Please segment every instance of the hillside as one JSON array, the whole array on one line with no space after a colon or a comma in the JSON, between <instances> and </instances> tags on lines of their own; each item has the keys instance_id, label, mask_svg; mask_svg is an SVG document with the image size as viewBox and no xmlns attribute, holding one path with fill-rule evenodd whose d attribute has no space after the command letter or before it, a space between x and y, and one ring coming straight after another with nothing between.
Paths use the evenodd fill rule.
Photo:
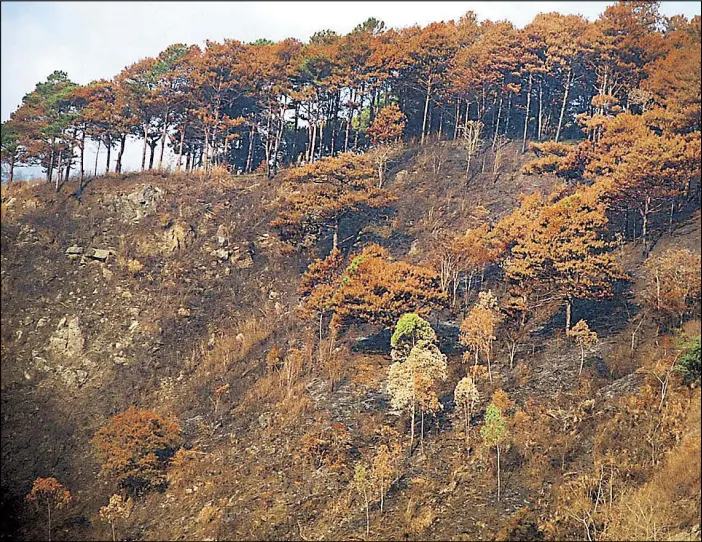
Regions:
<instances>
[{"instance_id":1,"label":"hillside","mask_svg":"<svg viewBox=\"0 0 702 542\"><path fill-rule=\"evenodd\" d=\"M169 466L167 487L135 497L131 516L117 523L118 537L129 540L314 539L583 539L583 518L599 513L587 505L588 490L598 487L609 492L609 517L595 520L599 537L630 537L671 536L677 539L699 539L700 489L700 390L673 373L663 400L655 362L666 358L676 343L649 318L639 325L644 260L639 244L625 243L616 255L633 280L615 299L576 304L573 322L585 318L600 340L586 351L584 374L579 375L580 352L562 331L563 308L547 304L529 338L518 348L512 368L502 335L495 341L492 365L493 382L481 381L478 414L471 419L473 439L466 450L462 416L453 399L454 385L465 374L458 328L466 307L445 307L428 315L440 348L448 357L448 377L439 387L440 412L425 421L423 444L408 455L408 418L391 409L386 385L390 356L389 333L372 324L354 325L338 337L331 355L338 363L335 379L319 364L317 330L295 312L299 279L313 258L330 252L328 238L314 251L290 251L271 226L287 193L277 176L218 174L206 180L194 174L130 174L93 178L78 197L71 182L58 193L45 183L21 183L2 188L2 538L11 541L45 537L44 519L22 500L37 476L58 478L73 494L73 504L55 514L52 540L110 539L110 527L97 513L119 487L103 476L89 441L110 417L132 405L177 419L183 431L183 446ZM373 241L385 247L395 259L418 263L432 260L442 230L463 231L482 221L494 223L514 209L521 193L550 192L560 183L553 175L524 176L518 170L534 153L519 154L519 143L511 144L498 174L477 173L466 187L463 151L448 142L406 148L391 164L387 189L398 197L378 222L342 222L339 247L346 255ZM353 484L355 464L372 458L380 443L400 442L405 449L382 508L372 500L368 538L363 502ZM502 453L502 499L496 500L494 451L482 444L479 434L485 408L498 388L508 393L511 440ZM671 229L659 228L650 259L672 246L700 251L700 207L695 204ZM489 272L465 294L473 304L480 288L506 296L506 284ZM678 332L684 337L699 335L699 313ZM437 152L445 156L437 173L432 161Z\"/></svg>"}]
</instances>

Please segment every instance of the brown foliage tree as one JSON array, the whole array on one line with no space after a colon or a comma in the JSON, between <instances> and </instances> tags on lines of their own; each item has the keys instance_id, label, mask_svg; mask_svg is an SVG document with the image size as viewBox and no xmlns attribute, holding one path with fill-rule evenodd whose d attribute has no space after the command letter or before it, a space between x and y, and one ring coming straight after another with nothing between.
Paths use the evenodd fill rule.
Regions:
<instances>
[{"instance_id":1,"label":"brown foliage tree","mask_svg":"<svg viewBox=\"0 0 702 542\"><path fill-rule=\"evenodd\" d=\"M367 132L375 148L374 159L378 174L378 188L383 188L385 169L388 161L396 149L396 144L401 138L403 134L406 122L406 118L397 105L393 104L382 108L373 122L369 127Z\"/></svg>"},{"instance_id":2,"label":"brown foliage tree","mask_svg":"<svg viewBox=\"0 0 702 542\"><path fill-rule=\"evenodd\" d=\"M374 187L374 173L366 157L345 153L335 157L326 158L290 171L287 177L293 191L284 201L283 207L276 218L270 224L277 229L282 240L293 245L304 245L309 242L309 238L316 239L327 230L333 233L333 249L337 248L340 222L345 217L370 209L386 208L394 198L388 191Z\"/></svg>"},{"instance_id":3,"label":"brown foliage tree","mask_svg":"<svg viewBox=\"0 0 702 542\"><path fill-rule=\"evenodd\" d=\"M60 509L65 507L71 502L72 498L71 493L59 482L54 477L46 478L39 477L35 479L31 492L25 496L27 502L35 505L39 508L46 508L47 514L48 540L51 541L51 516L52 510Z\"/></svg>"},{"instance_id":4,"label":"brown foliage tree","mask_svg":"<svg viewBox=\"0 0 702 542\"><path fill-rule=\"evenodd\" d=\"M569 337L571 337L580 349L581 357L579 375L582 374L584 359L585 348L590 346L596 343L598 338L596 332L591 331L585 320L579 320L567 333Z\"/></svg>"},{"instance_id":5,"label":"brown foliage tree","mask_svg":"<svg viewBox=\"0 0 702 542\"><path fill-rule=\"evenodd\" d=\"M647 288L644 293L644 299L647 305L656 312L663 323L681 323L686 314L693 313L700 303L701 283L701 276L700 267L702 263L700 255L683 248L678 249L674 248L666 251L660 255L648 259L645 264L647 283Z\"/></svg>"},{"instance_id":6,"label":"brown foliage tree","mask_svg":"<svg viewBox=\"0 0 702 542\"><path fill-rule=\"evenodd\" d=\"M101 465L101 474L113 478L123 487L134 493L139 493L149 488L162 486L165 482L165 469L171 457L181 442L180 425L174 420L165 418L150 411L138 409L131 405L128 409L114 416L97 432L92 441L97 458Z\"/></svg>"},{"instance_id":7,"label":"brown foliage tree","mask_svg":"<svg viewBox=\"0 0 702 542\"><path fill-rule=\"evenodd\" d=\"M113 494L110 498L108 504L100 508L99 514L101 519L109 523L111 527L113 542L117 541L116 540L115 525L118 519L126 519L130 516L133 505L133 501L131 498L125 499L121 494Z\"/></svg>"},{"instance_id":8,"label":"brown foliage tree","mask_svg":"<svg viewBox=\"0 0 702 542\"><path fill-rule=\"evenodd\" d=\"M388 251L377 245L372 245L367 247L353 259L340 279L338 287L332 299L333 308L332 327L338 329L357 322L366 322L380 325L386 328L392 327L401 315L407 312L415 312L421 316L444 304L446 296L439 288L438 277L430 268L401 261L391 261Z\"/></svg>"},{"instance_id":9,"label":"brown foliage tree","mask_svg":"<svg viewBox=\"0 0 702 542\"><path fill-rule=\"evenodd\" d=\"M626 278L611 252L613 245L603 237L607 221L604 205L592 194L576 193L543 208L537 219L512 248L510 258L506 266L506 279L522 288L550 288L564 300L566 308L565 330L570 329L573 299L594 299L612 296L614 281Z\"/></svg>"}]
</instances>

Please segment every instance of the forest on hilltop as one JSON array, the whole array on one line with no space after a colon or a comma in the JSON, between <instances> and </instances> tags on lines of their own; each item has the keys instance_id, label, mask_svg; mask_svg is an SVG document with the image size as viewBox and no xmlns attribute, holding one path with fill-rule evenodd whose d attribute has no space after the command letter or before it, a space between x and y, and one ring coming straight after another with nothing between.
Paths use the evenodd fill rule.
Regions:
<instances>
[{"instance_id":1,"label":"forest on hilltop","mask_svg":"<svg viewBox=\"0 0 702 542\"><path fill-rule=\"evenodd\" d=\"M541 14L520 30L507 21L479 23L471 11L458 20L390 30L380 21L371 18L343 36L329 30L316 32L306 44L291 38L276 43L263 39L247 44L232 39L207 43L205 48L174 43L156 57L138 60L110 79L77 86L65 72L57 71L23 98L22 104L2 126L2 159L9 169L10 181L14 165L42 165L49 179L66 180L72 170L84 177L87 166L82 158L87 139L105 147L106 171L120 172L127 135L142 139L142 169L161 165L166 144L178 156L177 169L209 168L216 164L247 173L259 168L273 174L278 168L369 148L368 129L382 108L395 103L407 119L405 138L455 139L468 130L468 123L479 122L494 147L499 136L530 141L580 139L586 126L593 129L621 111L639 115L661 108L667 112L666 126L682 134L699 129L699 88L700 18L661 17L654 2L621 2L607 8L596 21L554 12Z\"/></svg>"},{"instance_id":2,"label":"forest on hilltop","mask_svg":"<svg viewBox=\"0 0 702 542\"><path fill-rule=\"evenodd\" d=\"M592 23L579 16L544 13L520 30L506 22L478 21L471 11L459 20L393 30L371 18L344 36L321 30L304 43L296 40L208 43L204 49L179 43L127 67L112 79L78 86L59 70L35 88L2 126L2 161L11 182L2 185L2 484L0 540L189 539L700 540L700 316L701 18L661 17L657 1L613 3ZM121 172L128 136L142 144L141 172ZM105 149L106 175L84 160L88 140ZM47 179L12 183L14 168L41 165ZM166 145L178 157L174 167L163 167Z\"/></svg>"}]
</instances>

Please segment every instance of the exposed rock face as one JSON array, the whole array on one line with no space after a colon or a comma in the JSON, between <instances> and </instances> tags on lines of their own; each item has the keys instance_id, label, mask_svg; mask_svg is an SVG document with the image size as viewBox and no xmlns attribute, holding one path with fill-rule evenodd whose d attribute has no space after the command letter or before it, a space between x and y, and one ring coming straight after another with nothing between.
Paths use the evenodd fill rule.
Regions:
<instances>
[{"instance_id":1,"label":"exposed rock face","mask_svg":"<svg viewBox=\"0 0 702 542\"><path fill-rule=\"evenodd\" d=\"M216 234L216 239L218 247L222 248L228 245L228 241L229 234L228 229L222 223L218 227Z\"/></svg>"},{"instance_id":2,"label":"exposed rock face","mask_svg":"<svg viewBox=\"0 0 702 542\"><path fill-rule=\"evenodd\" d=\"M188 248L192 243L196 236L196 233L193 226L177 222L164 232L164 249L168 252L172 252Z\"/></svg>"},{"instance_id":3,"label":"exposed rock face","mask_svg":"<svg viewBox=\"0 0 702 542\"><path fill-rule=\"evenodd\" d=\"M239 246L235 246L233 251L231 255L231 259L233 266L237 269L248 269L253 267L254 263L250 251L245 249L242 250Z\"/></svg>"},{"instance_id":4,"label":"exposed rock face","mask_svg":"<svg viewBox=\"0 0 702 542\"><path fill-rule=\"evenodd\" d=\"M62 318L55 333L50 337L50 349L57 355L74 358L82 355L84 348L84 339L79 325L79 321L78 317L73 317L68 322L66 318Z\"/></svg>"},{"instance_id":5,"label":"exposed rock face","mask_svg":"<svg viewBox=\"0 0 702 542\"><path fill-rule=\"evenodd\" d=\"M87 257L96 260L103 262L107 260L111 253L111 250L101 249L91 249L86 253Z\"/></svg>"},{"instance_id":6,"label":"exposed rock face","mask_svg":"<svg viewBox=\"0 0 702 542\"><path fill-rule=\"evenodd\" d=\"M117 212L121 214L122 219L126 221L139 222L141 219L154 211L158 203L163 198L163 190L150 184L144 184L129 194L112 197L105 201L113 207Z\"/></svg>"},{"instance_id":7,"label":"exposed rock face","mask_svg":"<svg viewBox=\"0 0 702 542\"><path fill-rule=\"evenodd\" d=\"M66 250L66 255L79 255L84 253L83 247L82 247L75 245L73 245Z\"/></svg>"},{"instance_id":8,"label":"exposed rock face","mask_svg":"<svg viewBox=\"0 0 702 542\"><path fill-rule=\"evenodd\" d=\"M56 368L56 374L63 382L63 383L69 387L80 387L88 380L88 372L82 369L75 369L58 365Z\"/></svg>"}]
</instances>

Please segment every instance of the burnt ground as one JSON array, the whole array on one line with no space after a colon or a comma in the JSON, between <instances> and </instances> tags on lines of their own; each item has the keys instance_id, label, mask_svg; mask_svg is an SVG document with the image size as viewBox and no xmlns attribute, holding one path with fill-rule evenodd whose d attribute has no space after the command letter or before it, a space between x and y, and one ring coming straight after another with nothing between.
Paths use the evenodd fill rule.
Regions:
<instances>
[{"instance_id":1,"label":"burnt ground","mask_svg":"<svg viewBox=\"0 0 702 542\"><path fill-rule=\"evenodd\" d=\"M269 226L280 197L279 182L258 176L225 177L208 181L176 175L128 175L94 179L77 199L70 183L58 194L42 183L10 188L3 192L2 249L2 537L8 540L44 537L44 520L21 501L36 476L55 476L74 493L74 505L56 516L53 540L108 539L111 533L97 512L117 488L99 477L89 440L110 416L132 404L179 418L189 453L170 471L168 488L139 499L130 518L118 526L119 536L132 540L163 539L364 539L365 515L350 485L356 460L371 457L385 425L407 435L408 421L390 410L384 384L389 358L389 333L370 327L350 330L336 346L343 374L333 391L314 359L314 330L295 316L297 281L311 259L329 249L323 241L318 254L289 253ZM511 445L504 454L503 501L495 503L494 453L477 444L481 413L472 418L473 445L466 451L461 418L452 401L453 386L466 372L457 338L461 314L446 311L431 318L450 364L450 377L441 390L442 414L426 419L424 449L404 458L399 476L386 497L384 515L374 503L371 513L372 539L493 539L528 506L524 527L535 540L546 535L537 517L548 517L554 500L551 489L563 481L563 474L580 469L591 460L596 425L592 414L582 415L576 426L581 438L573 442L565 433L550 445ZM395 257L417 262L429 259L438 231L471 228L484 207L493 221L513 209L520 193L551 189L557 181L551 177L526 177L516 172L526 158L512 148L497 174L476 172L466 184L463 156L456 147L409 148L391 167L388 187L399 197L392 210L370 222L343 222L340 238L347 253L372 240L387 246ZM640 246L627 246L621 257L635 280L617 301L576 304L574 319L585 318L602 339L587 355L584 375L578 376L579 354L562 334L563 309L553 306L543 313L540 329L520 347L512 369L502 343L496 343L493 383L484 383L482 407L496 388L506 389L518 409L561 429L582 401L633 375L637 364L621 365L619 351L628 345L638 309ZM334 422L344 423L351 440L342 464L334 468L312 466L303 452L302 437ZM274 345L284 353L299 349L306 359L298 380L289 384L266 369L266 355ZM673 232L662 231L653 253L671 246L700 247L700 212L686 216ZM609 399L596 399L597 411L631 390L628 382ZM224 384L231 386L214 409L213 391ZM640 331L645 346L655 330L648 322ZM540 418L531 409L535 403L553 412Z\"/></svg>"}]
</instances>

